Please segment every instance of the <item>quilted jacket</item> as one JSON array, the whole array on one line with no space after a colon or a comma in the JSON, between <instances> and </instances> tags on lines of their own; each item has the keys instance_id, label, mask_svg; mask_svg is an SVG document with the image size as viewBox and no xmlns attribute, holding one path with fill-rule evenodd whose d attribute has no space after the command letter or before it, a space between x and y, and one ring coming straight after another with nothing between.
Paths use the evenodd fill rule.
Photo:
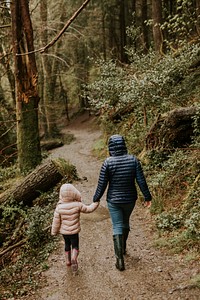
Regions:
<instances>
[{"instance_id":1,"label":"quilted jacket","mask_svg":"<svg viewBox=\"0 0 200 300\"><path fill-rule=\"evenodd\" d=\"M148 187L146 181L141 165L138 159L134 156L127 153L127 148L123 137L119 135L114 135L110 137L108 146L109 150L110 157L107 158L102 165L100 172L97 188L93 198L93 202L99 201L103 195L108 185L107 196L107 201L113 203L126 203L135 202L138 196L136 186L136 182L140 189L143 194L145 201L151 201L151 195Z\"/></svg>"},{"instance_id":2,"label":"quilted jacket","mask_svg":"<svg viewBox=\"0 0 200 300\"><path fill-rule=\"evenodd\" d=\"M63 184L61 187L59 197L59 201L54 212L53 222L52 223L51 234L54 235L58 234L58 233L66 235L70 235L78 233L81 229L80 222L80 213L90 213L94 211L98 207L99 203L93 203L89 205L86 205L81 202L81 195L79 191L71 184Z\"/></svg>"}]
</instances>

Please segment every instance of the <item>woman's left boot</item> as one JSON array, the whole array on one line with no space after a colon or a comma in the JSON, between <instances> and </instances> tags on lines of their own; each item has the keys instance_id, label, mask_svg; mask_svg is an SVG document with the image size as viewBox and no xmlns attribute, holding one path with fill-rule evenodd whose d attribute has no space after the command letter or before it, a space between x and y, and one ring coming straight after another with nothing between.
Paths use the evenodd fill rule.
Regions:
<instances>
[{"instance_id":1,"label":"woman's left boot","mask_svg":"<svg viewBox=\"0 0 200 300\"><path fill-rule=\"evenodd\" d=\"M66 263L67 266L71 266L71 251L65 251Z\"/></svg>"},{"instance_id":2,"label":"woman's left boot","mask_svg":"<svg viewBox=\"0 0 200 300\"><path fill-rule=\"evenodd\" d=\"M113 235L114 248L115 252L116 260L116 264L115 264L117 269L121 271L125 270L124 262L123 251L123 236L122 234L120 235Z\"/></svg>"}]
</instances>

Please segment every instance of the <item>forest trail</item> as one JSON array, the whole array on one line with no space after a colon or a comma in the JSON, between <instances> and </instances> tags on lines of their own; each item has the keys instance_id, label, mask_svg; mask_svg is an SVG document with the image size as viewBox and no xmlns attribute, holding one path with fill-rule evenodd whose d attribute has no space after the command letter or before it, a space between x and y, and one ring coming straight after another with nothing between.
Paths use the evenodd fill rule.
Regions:
<instances>
[{"instance_id":1,"label":"forest trail","mask_svg":"<svg viewBox=\"0 0 200 300\"><path fill-rule=\"evenodd\" d=\"M79 271L76 276L72 275L71 270L65 266L64 251L64 242L60 236L59 248L51 254L48 260L49 269L43 273L44 286L33 297L29 297L29 300L103 300L175 300L200 300L199 290L192 287L189 283L190 279L200 271L200 266L195 262L185 262L180 255L171 256L161 251L154 248L152 244L154 232L149 211L141 205L139 200L131 218L131 231L129 236L127 250L128 254L125 258L126 271L120 272L115 267L115 260L113 246L111 224L104 195L99 208L93 214L81 214L80 250L79 259ZM97 160L93 155L91 151L95 142L100 138L101 134L98 126L94 126L94 117L88 117L88 115L83 115L77 120L66 127L64 132L74 134L75 140L69 145L65 145L52 151L51 157L61 157L68 160L76 166L79 176L82 180L73 183L81 192L85 203L90 203L95 190L102 161Z\"/></svg>"}]
</instances>

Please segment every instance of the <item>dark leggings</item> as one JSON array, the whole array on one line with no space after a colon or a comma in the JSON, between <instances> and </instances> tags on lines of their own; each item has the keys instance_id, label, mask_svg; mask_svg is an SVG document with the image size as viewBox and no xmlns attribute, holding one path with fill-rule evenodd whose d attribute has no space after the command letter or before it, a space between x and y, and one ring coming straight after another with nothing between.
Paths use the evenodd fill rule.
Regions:
<instances>
[{"instance_id":1,"label":"dark leggings","mask_svg":"<svg viewBox=\"0 0 200 300\"><path fill-rule=\"evenodd\" d=\"M63 235L63 237L65 241L65 251L69 251L74 248L78 250L79 250L79 234L77 233L78 234L68 235Z\"/></svg>"}]
</instances>

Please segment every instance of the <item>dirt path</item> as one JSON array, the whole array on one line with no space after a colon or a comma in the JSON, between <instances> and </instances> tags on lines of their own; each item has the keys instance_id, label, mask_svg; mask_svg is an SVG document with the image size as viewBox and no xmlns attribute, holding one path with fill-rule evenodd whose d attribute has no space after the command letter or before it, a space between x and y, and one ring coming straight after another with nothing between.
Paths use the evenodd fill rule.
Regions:
<instances>
[{"instance_id":1,"label":"dirt path","mask_svg":"<svg viewBox=\"0 0 200 300\"><path fill-rule=\"evenodd\" d=\"M82 214L81 219L82 228L80 237L79 273L75 276L71 275L71 270L67 270L64 259L64 243L60 237L60 247L55 253L50 256L49 261L50 268L43 274L47 284L35 295L35 299L56 300L95 300L100 299L105 300L109 299L114 300L166 300L176 299L184 300L188 299L193 300L200 300L199 291L189 286L189 279L200 271L196 263L187 263L179 256L169 256L157 250L152 247L153 235L153 231L151 223L151 217L148 211L142 207L138 201L136 208L131 219L131 226L132 228L128 242L128 254L125 259L126 271L120 272L114 267L115 260L113 248L111 224L104 197L101 202L101 206L93 213L88 215ZM99 130L93 128L93 119L83 116L79 123L79 126L72 124L66 128L66 132L74 134L76 140L72 143L57 149L52 152L52 157L62 157L68 160L77 167L78 173L81 178L86 178L88 179L73 183L81 192L86 203L90 203L97 183L101 162L92 156L91 151L95 141L101 136Z\"/></svg>"}]
</instances>

